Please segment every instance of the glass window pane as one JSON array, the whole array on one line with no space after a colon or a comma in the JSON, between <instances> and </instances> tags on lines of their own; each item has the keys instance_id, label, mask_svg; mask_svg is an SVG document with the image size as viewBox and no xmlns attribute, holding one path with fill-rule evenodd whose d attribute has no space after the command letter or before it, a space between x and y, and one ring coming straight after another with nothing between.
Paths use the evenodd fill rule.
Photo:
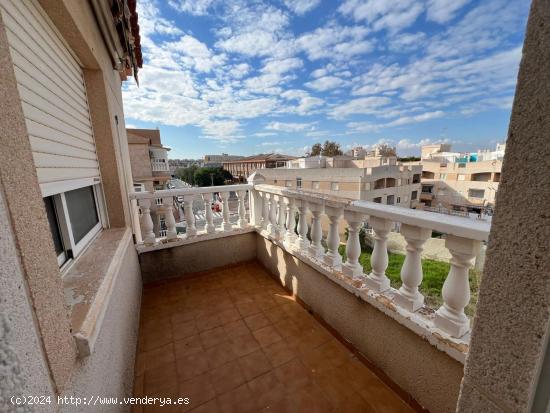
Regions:
<instances>
[{"instance_id":1,"label":"glass window pane","mask_svg":"<svg viewBox=\"0 0 550 413\"><path fill-rule=\"evenodd\" d=\"M45 197L44 201L53 241L56 253L59 256L64 250L60 231L53 196Z\"/></svg>"},{"instance_id":2,"label":"glass window pane","mask_svg":"<svg viewBox=\"0 0 550 413\"><path fill-rule=\"evenodd\" d=\"M70 191L65 193L65 197L75 244L77 244L99 221L92 187L85 187Z\"/></svg>"}]
</instances>

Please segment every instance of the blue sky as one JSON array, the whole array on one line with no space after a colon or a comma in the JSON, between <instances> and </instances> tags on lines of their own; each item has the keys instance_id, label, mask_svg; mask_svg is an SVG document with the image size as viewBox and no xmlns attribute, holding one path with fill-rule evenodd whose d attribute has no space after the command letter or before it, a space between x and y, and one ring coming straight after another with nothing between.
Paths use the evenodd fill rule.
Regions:
<instances>
[{"instance_id":1,"label":"blue sky","mask_svg":"<svg viewBox=\"0 0 550 413\"><path fill-rule=\"evenodd\" d=\"M126 122L130 127L160 128L163 142L172 148L170 158L198 158L207 153L250 154L272 152L300 155L314 143L328 139L335 140L345 149L358 145L370 147L380 142L397 146L399 155L417 154L422 143L451 142L456 150L491 148L506 137L529 5L527 0L284 0L273 1L217 0L137 0L144 66L139 74L140 86L130 79L123 87Z\"/></svg>"}]
</instances>

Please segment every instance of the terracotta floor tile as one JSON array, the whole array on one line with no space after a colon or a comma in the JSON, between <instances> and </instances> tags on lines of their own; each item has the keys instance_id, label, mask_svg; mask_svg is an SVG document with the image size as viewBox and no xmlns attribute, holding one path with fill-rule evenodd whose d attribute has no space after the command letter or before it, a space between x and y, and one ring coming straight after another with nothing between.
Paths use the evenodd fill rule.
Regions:
<instances>
[{"instance_id":1,"label":"terracotta floor tile","mask_svg":"<svg viewBox=\"0 0 550 413\"><path fill-rule=\"evenodd\" d=\"M275 323L287 317L287 314L282 310L280 306L276 306L265 310L263 310L264 315L268 318L271 323Z\"/></svg>"},{"instance_id":2,"label":"terracotta floor tile","mask_svg":"<svg viewBox=\"0 0 550 413\"><path fill-rule=\"evenodd\" d=\"M241 357L251 353L259 349L260 347L259 343L256 340L249 332L247 334L232 338L230 341L234 353Z\"/></svg>"},{"instance_id":3,"label":"terracotta floor tile","mask_svg":"<svg viewBox=\"0 0 550 413\"><path fill-rule=\"evenodd\" d=\"M175 365L172 363L168 363L157 368L149 370L144 373L144 392L146 396L163 394L170 395L174 388L173 389L174 384L177 384L177 373Z\"/></svg>"},{"instance_id":4,"label":"terracotta floor tile","mask_svg":"<svg viewBox=\"0 0 550 413\"><path fill-rule=\"evenodd\" d=\"M226 324L223 326L227 339L232 339L239 336L246 335L250 334L250 331L246 325L243 320L240 319Z\"/></svg>"},{"instance_id":5,"label":"terracotta floor tile","mask_svg":"<svg viewBox=\"0 0 550 413\"><path fill-rule=\"evenodd\" d=\"M305 386L311 384L311 375L308 370L298 358L297 358L287 363L277 367L274 371L277 377L287 390L295 390Z\"/></svg>"},{"instance_id":6,"label":"terracotta floor tile","mask_svg":"<svg viewBox=\"0 0 550 413\"><path fill-rule=\"evenodd\" d=\"M149 351L158 348L167 344L173 341L171 327L166 327L162 326L157 329L146 331L143 334L144 339L143 344L142 351Z\"/></svg>"},{"instance_id":7,"label":"terracotta floor tile","mask_svg":"<svg viewBox=\"0 0 550 413\"><path fill-rule=\"evenodd\" d=\"M246 384L244 384L234 389L217 397L217 402L221 412L226 413L242 413L253 412L257 410L256 397L250 390Z\"/></svg>"},{"instance_id":8,"label":"terracotta floor tile","mask_svg":"<svg viewBox=\"0 0 550 413\"><path fill-rule=\"evenodd\" d=\"M274 367L276 367L286 363L298 356L298 352L293 348L288 345L286 341L281 340L262 348L266 356Z\"/></svg>"},{"instance_id":9,"label":"terracotta floor tile","mask_svg":"<svg viewBox=\"0 0 550 413\"><path fill-rule=\"evenodd\" d=\"M253 335L258 342L262 347L266 347L275 342L282 340L282 338L274 327L270 325L262 328L253 332Z\"/></svg>"},{"instance_id":10,"label":"terracotta floor tile","mask_svg":"<svg viewBox=\"0 0 550 413\"><path fill-rule=\"evenodd\" d=\"M167 363L175 363L175 358L174 345L170 343L152 350L141 353L137 355L137 359L135 375L142 375L145 371L157 368L158 367Z\"/></svg>"},{"instance_id":11,"label":"terracotta floor tile","mask_svg":"<svg viewBox=\"0 0 550 413\"><path fill-rule=\"evenodd\" d=\"M244 317L255 314L259 313L261 310L258 306L254 301L243 301L245 302L240 302L236 303L236 306L238 310L242 317Z\"/></svg>"},{"instance_id":12,"label":"terracotta floor tile","mask_svg":"<svg viewBox=\"0 0 550 413\"><path fill-rule=\"evenodd\" d=\"M217 314L210 314L206 316L197 317L196 321L197 331L201 332L213 329L222 326L223 322Z\"/></svg>"},{"instance_id":13,"label":"terracotta floor tile","mask_svg":"<svg viewBox=\"0 0 550 413\"><path fill-rule=\"evenodd\" d=\"M210 371L210 376L211 382L217 394L220 395L232 390L245 383L246 379L238 362L237 361L233 361Z\"/></svg>"},{"instance_id":14,"label":"terracotta floor tile","mask_svg":"<svg viewBox=\"0 0 550 413\"><path fill-rule=\"evenodd\" d=\"M278 402L285 397L285 388L279 380L274 372L272 371L262 375L247 383L256 400L257 407L261 409L275 405Z\"/></svg>"},{"instance_id":15,"label":"terracotta floor tile","mask_svg":"<svg viewBox=\"0 0 550 413\"><path fill-rule=\"evenodd\" d=\"M244 321L248 327L252 332L259 329L263 327L265 327L271 324L268 318L261 312L244 318Z\"/></svg>"},{"instance_id":16,"label":"terracotta floor tile","mask_svg":"<svg viewBox=\"0 0 550 413\"><path fill-rule=\"evenodd\" d=\"M198 332L194 319L189 321L187 321L175 324L176 323L172 323L172 333L174 341L180 340L190 336L196 335Z\"/></svg>"},{"instance_id":17,"label":"terracotta floor tile","mask_svg":"<svg viewBox=\"0 0 550 413\"><path fill-rule=\"evenodd\" d=\"M188 405L182 406L182 411L186 412L190 411L215 398L216 395L208 374L203 374L192 379L180 382L179 385L179 397L188 398L190 402Z\"/></svg>"},{"instance_id":18,"label":"terracotta floor tile","mask_svg":"<svg viewBox=\"0 0 550 413\"><path fill-rule=\"evenodd\" d=\"M174 350L176 358L177 359L199 352L203 351L202 341L200 339L199 335L195 335L193 336L187 337L181 340L174 341L173 346L174 344Z\"/></svg>"},{"instance_id":19,"label":"terracotta floor tile","mask_svg":"<svg viewBox=\"0 0 550 413\"><path fill-rule=\"evenodd\" d=\"M321 390L310 384L287 393L287 396L290 400L295 412L322 413L326 413L331 412L332 408L324 397Z\"/></svg>"},{"instance_id":20,"label":"terracotta floor tile","mask_svg":"<svg viewBox=\"0 0 550 413\"><path fill-rule=\"evenodd\" d=\"M333 410L333 413L379 413L378 411L356 393L350 396L343 402Z\"/></svg>"},{"instance_id":21,"label":"terracotta floor tile","mask_svg":"<svg viewBox=\"0 0 550 413\"><path fill-rule=\"evenodd\" d=\"M205 331L201 332L199 335L201 339L202 344L205 349L212 347L221 343L227 339L226 335L224 330L222 326L221 326Z\"/></svg>"},{"instance_id":22,"label":"terracotta floor tile","mask_svg":"<svg viewBox=\"0 0 550 413\"><path fill-rule=\"evenodd\" d=\"M219 317L222 323L222 325L225 325L232 322L237 321L241 319L241 315L240 314L236 308L230 308L232 309L227 309L222 311L218 313L218 317Z\"/></svg>"},{"instance_id":23,"label":"terracotta floor tile","mask_svg":"<svg viewBox=\"0 0 550 413\"><path fill-rule=\"evenodd\" d=\"M177 313L171 316L170 318L172 325L174 325L182 323L189 321L193 321L195 318L195 313L192 311L185 311L185 310Z\"/></svg>"},{"instance_id":24,"label":"terracotta floor tile","mask_svg":"<svg viewBox=\"0 0 550 413\"><path fill-rule=\"evenodd\" d=\"M187 380L205 373L209 371L211 367L209 363L209 358L206 352L197 352L197 353L179 358L177 361L177 368L178 376L181 381Z\"/></svg>"},{"instance_id":25,"label":"terracotta floor tile","mask_svg":"<svg viewBox=\"0 0 550 413\"><path fill-rule=\"evenodd\" d=\"M272 366L268 359L260 349L254 352L242 357L238 359L239 364L247 380L247 382L271 370Z\"/></svg>"},{"instance_id":26,"label":"terracotta floor tile","mask_svg":"<svg viewBox=\"0 0 550 413\"><path fill-rule=\"evenodd\" d=\"M337 407L341 405L349 398L355 394L355 390L347 380L347 378L339 375L333 370L325 370L312 372L312 379L316 386L320 388L324 396L330 403L333 407Z\"/></svg>"},{"instance_id":27,"label":"terracotta floor tile","mask_svg":"<svg viewBox=\"0 0 550 413\"><path fill-rule=\"evenodd\" d=\"M287 317L280 320L273 324L274 327L277 331L281 337L285 338L292 337L299 337L304 333L298 327L289 317Z\"/></svg>"},{"instance_id":28,"label":"terracotta floor tile","mask_svg":"<svg viewBox=\"0 0 550 413\"><path fill-rule=\"evenodd\" d=\"M190 411L192 413L219 413L220 411L216 400L214 399L199 406Z\"/></svg>"},{"instance_id":29,"label":"terracotta floor tile","mask_svg":"<svg viewBox=\"0 0 550 413\"><path fill-rule=\"evenodd\" d=\"M231 343L227 341L210 348L205 351L209 363L210 369L216 368L226 363L234 360L238 357L233 350Z\"/></svg>"}]
</instances>

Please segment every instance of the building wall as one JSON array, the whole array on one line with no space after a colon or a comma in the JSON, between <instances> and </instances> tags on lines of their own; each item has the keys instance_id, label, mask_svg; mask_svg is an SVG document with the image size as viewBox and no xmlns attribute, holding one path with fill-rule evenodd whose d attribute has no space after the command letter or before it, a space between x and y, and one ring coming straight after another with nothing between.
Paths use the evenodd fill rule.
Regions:
<instances>
[{"instance_id":1,"label":"building wall","mask_svg":"<svg viewBox=\"0 0 550 413\"><path fill-rule=\"evenodd\" d=\"M152 173L151 162L149 152L149 146L146 144L131 143L128 145L131 163L132 176L134 180L151 179L153 174Z\"/></svg>"},{"instance_id":2,"label":"building wall","mask_svg":"<svg viewBox=\"0 0 550 413\"><path fill-rule=\"evenodd\" d=\"M258 260L287 288L295 294L310 307L314 314L320 317L349 342L377 367L381 369L398 385L432 413L454 412L461 382L463 369L462 365L434 347L422 338L367 303L363 302L347 291L298 259L284 251L270 241L258 235L256 243Z\"/></svg>"},{"instance_id":3,"label":"building wall","mask_svg":"<svg viewBox=\"0 0 550 413\"><path fill-rule=\"evenodd\" d=\"M471 343L457 412L539 412L548 411L549 382L550 376L548 368L540 377L544 354L548 354L548 343L550 320L550 190L550 176L548 172L550 155L550 24L550 0L534 0L531 5L515 97L511 117L500 185L488 243L484 272L479 291L479 298L473 326Z\"/></svg>"}]
</instances>

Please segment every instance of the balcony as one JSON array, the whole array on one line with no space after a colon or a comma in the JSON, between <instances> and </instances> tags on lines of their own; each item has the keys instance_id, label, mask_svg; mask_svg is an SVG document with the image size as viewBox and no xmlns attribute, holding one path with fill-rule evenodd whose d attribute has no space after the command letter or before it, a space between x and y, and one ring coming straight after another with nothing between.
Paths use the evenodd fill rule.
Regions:
<instances>
[{"instance_id":1,"label":"balcony","mask_svg":"<svg viewBox=\"0 0 550 413\"><path fill-rule=\"evenodd\" d=\"M346 380L353 382L361 377L377 377L391 386L398 396L416 408L421 405L432 411L452 411L455 406L469 344L470 320L463 311L470 299L468 271L489 231L489 224L451 216L443 222L431 213L361 201L344 202L338 198L263 184L259 175L248 184L205 188L190 188L130 194L134 206L136 243L145 287L143 302L137 374L137 393L153 388L158 382L175 384L191 380L188 384L205 404L217 397L218 404L227 402L216 389L218 372L239 389L238 396L247 399L257 376L246 375L246 369L265 364L266 387L283 385L297 376L315 385L293 395L286 389L275 403L294 406L316 397L312 391L318 391L331 408L337 408L346 391L351 391L354 399L374 406L377 402L361 395L362 385L338 386L339 379L322 387L322 371L332 371L330 377L344 377L341 365L354 366L363 373L348 375ZM420 254L424 243L433 231L446 234L445 245L453 259L443 288L440 308L428 308L418 287L423 277ZM385 272L388 265L387 236L396 222L407 243L407 253L401 272L401 288L393 289ZM161 237L153 231L150 208L157 198L171 206L174 196L183 201L185 234L178 234L172 208L165 208L166 235ZM365 222L373 229L375 241L371 259L372 273L365 274L359 260L359 231ZM160 351L166 367L157 371L149 381L141 366L141 353L156 350L147 343L151 340L171 351ZM295 357L288 360L289 373L277 373L279 365L265 363L264 356L269 360L269 346L277 343ZM221 224L216 227L210 204L212 193L219 193L223 203ZM204 200L205 227L198 231L192 204L197 197ZM196 377L187 377L177 363L180 358L202 364ZM242 346L254 346L257 362L233 358ZM319 340L299 347L301 338L288 338L297 327L304 334L319 335ZM343 219L350 235L345 243L345 259L339 254L340 240L338 228ZM237 197L236 221L230 219L229 195L233 191ZM305 359L314 353L328 365L316 368ZM324 354L326 342L333 343L337 357ZM181 338L191 350L178 350L177 334L187 335ZM294 322L277 328L278 317L286 316ZM321 228L321 219L329 220L329 229L325 239ZM217 371L219 358L234 368ZM195 361L195 346L205 355L203 362ZM231 335L240 333L248 338L242 343ZM225 342L225 352L213 350ZM408 411L375 408L371 411ZM438 387L442 392L427 391Z\"/></svg>"},{"instance_id":2,"label":"balcony","mask_svg":"<svg viewBox=\"0 0 550 413\"><path fill-rule=\"evenodd\" d=\"M168 160L164 158L151 158L151 169L153 173L153 176L159 176L170 175L170 172Z\"/></svg>"}]
</instances>

